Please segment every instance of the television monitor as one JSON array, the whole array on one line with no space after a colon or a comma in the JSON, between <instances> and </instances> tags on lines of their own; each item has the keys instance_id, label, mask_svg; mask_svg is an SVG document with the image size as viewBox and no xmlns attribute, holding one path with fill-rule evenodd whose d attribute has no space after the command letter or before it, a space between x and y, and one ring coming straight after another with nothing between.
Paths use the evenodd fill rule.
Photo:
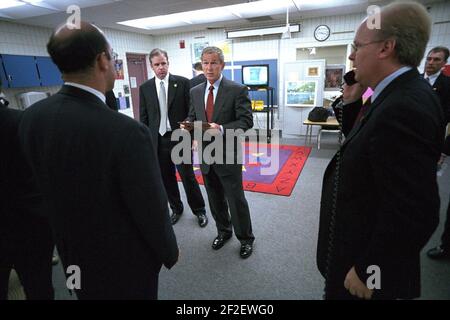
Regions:
<instances>
[{"instance_id":1,"label":"television monitor","mask_svg":"<svg viewBox=\"0 0 450 320\"><path fill-rule=\"evenodd\" d=\"M269 86L269 64L263 64L259 65L242 65L242 83L247 86L251 88L265 88Z\"/></svg>"}]
</instances>

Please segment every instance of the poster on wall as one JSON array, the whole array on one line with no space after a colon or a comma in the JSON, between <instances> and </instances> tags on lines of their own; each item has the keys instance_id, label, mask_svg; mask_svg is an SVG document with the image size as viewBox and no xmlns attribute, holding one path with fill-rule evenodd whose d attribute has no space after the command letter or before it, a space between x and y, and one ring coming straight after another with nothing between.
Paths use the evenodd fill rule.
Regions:
<instances>
[{"instance_id":1,"label":"poster on wall","mask_svg":"<svg viewBox=\"0 0 450 320\"><path fill-rule=\"evenodd\" d=\"M230 40L223 40L225 41L221 41L214 43L214 47L215 46L221 49L224 55L224 58L225 62L229 62L232 61L232 41Z\"/></svg>"},{"instance_id":2,"label":"poster on wall","mask_svg":"<svg viewBox=\"0 0 450 320\"><path fill-rule=\"evenodd\" d=\"M307 77L308 76L318 77L319 75L319 67L308 67Z\"/></svg>"},{"instance_id":3,"label":"poster on wall","mask_svg":"<svg viewBox=\"0 0 450 320\"><path fill-rule=\"evenodd\" d=\"M343 78L345 67L344 65L327 65L325 71L325 90L328 91L339 91L341 86L343 82Z\"/></svg>"},{"instance_id":4,"label":"poster on wall","mask_svg":"<svg viewBox=\"0 0 450 320\"><path fill-rule=\"evenodd\" d=\"M117 59L114 64L115 66L115 72L116 74L115 79L119 79L123 80L124 78L123 61L122 59Z\"/></svg>"},{"instance_id":5,"label":"poster on wall","mask_svg":"<svg viewBox=\"0 0 450 320\"><path fill-rule=\"evenodd\" d=\"M193 64L200 61L201 59L201 54L204 48L208 46L209 44L209 42L197 42L192 44L192 62Z\"/></svg>"},{"instance_id":6,"label":"poster on wall","mask_svg":"<svg viewBox=\"0 0 450 320\"><path fill-rule=\"evenodd\" d=\"M316 102L318 85L318 81L305 80L307 81L286 81L286 93L285 100L287 106L302 106L309 107L316 106Z\"/></svg>"}]
</instances>

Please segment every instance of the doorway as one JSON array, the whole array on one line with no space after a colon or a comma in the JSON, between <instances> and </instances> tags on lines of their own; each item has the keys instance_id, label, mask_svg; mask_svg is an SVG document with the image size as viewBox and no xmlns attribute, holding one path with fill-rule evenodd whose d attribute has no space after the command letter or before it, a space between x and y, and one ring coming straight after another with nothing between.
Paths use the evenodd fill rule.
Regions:
<instances>
[{"instance_id":1,"label":"doorway","mask_svg":"<svg viewBox=\"0 0 450 320\"><path fill-rule=\"evenodd\" d=\"M131 94L132 98L132 102L133 114L135 120L139 121L139 87L148 79L147 72L146 60L146 56L142 54L127 53L126 55L130 87Z\"/></svg>"}]
</instances>

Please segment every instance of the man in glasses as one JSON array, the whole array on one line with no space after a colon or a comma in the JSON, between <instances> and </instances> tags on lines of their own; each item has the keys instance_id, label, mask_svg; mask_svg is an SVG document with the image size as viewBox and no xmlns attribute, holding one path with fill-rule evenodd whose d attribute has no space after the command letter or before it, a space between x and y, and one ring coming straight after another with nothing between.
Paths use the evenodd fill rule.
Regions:
<instances>
[{"instance_id":1,"label":"man in glasses","mask_svg":"<svg viewBox=\"0 0 450 320\"><path fill-rule=\"evenodd\" d=\"M46 49L62 74L65 84L58 93L33 105L24 112L19 131L19 137L27 159L31 166L48 207L50 220L59 254L65 270L70 266L79 268L70 275L78 278L75 291L79 299L157 299L158 277L162 264L171 269L178 259L178 250L167 207L167 200L150 134L146 127L124 115L110 110L105 103L105 93L113 88L115 77L113 53L104 33L92 24L82 22L79 29L65 24L52 33Z\"/></svg>"},{"instance_id":2,"label":"man in glasses","mask_svg":"<svg viewBox=\"0 0 450 320\"><path fill-rule=\"evenodd\" d=\"M355 80L363 86L372 88L374 92L369 101L371 105L349 133L340 149L328 166L324 175L321 204L319 237L317 258L319 269L325 279L325 299L379 299L414 298L420 296L420 252L437 226L439 213L439 197L436 179L436 169L444 134L444 117L437 97L418 72L417 67L421 62L430 35L431 21L426 9L420 4L412 2L395 2L381 9L380 16L368 16L357 29L350 58L355 66ZM351 100L355 101L361 98L362 90L357 90ZM379 18L380 27L376 28L370 23Z\"/></svg>"}]
</instances>

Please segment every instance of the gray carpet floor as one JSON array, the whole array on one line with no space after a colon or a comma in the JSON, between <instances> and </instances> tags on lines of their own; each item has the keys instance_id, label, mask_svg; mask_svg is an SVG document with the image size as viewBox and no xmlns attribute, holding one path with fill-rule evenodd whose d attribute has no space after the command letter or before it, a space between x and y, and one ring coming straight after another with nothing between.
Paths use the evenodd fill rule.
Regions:
<instances>
[{"instance_id":1,"label":"gray carpet floor","mask_svg":"<svg viewBox=\"0 0 450 320\"><path fill-rule=\"evenodd\" d=\"M242 260L239 256L239 241L234 237L221 249L217 251L211 250L211 244L217 232L213 220L208 210L209 223L207 227L202 229L197 225L197 221L188 208L184 193L182 192L186 209L181 219L174 227L180 250L180 261L170 270L162 269L160 276L159 298L165 300L217 300L246 299L251 300L272 299L276 300L321 299L323 290L323 280L317 269L315 261L319 216L319 206L322 177L326 166L337 149L337 136L324 134L320 151L313 145L312 150L291 196L287 197L249 192L245 193L250 206L254 233L256 238L254 252L248 260ZM424 250L422 261L422 299L450 299L450 261L432 261L425 256L425 250L439 243L450 193L450 164L438 178L441 192L441 222L438 229ZM57 299L75 299L65 288L65 278L60 264L54 268L54 285ZM283 144L304 145L304 139L282 139ZM206 200L206 193L203 186L201 188Z\"/></svg>"}]
</instances>

